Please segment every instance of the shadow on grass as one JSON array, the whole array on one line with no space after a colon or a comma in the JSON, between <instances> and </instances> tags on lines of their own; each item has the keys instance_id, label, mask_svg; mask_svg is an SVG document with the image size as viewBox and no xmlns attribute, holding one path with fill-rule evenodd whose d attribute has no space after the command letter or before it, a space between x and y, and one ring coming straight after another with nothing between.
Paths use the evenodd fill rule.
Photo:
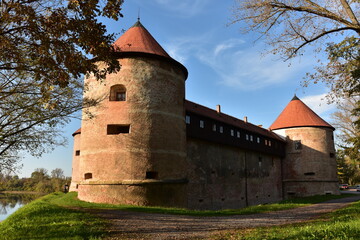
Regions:
<instances>
[{"instance_id":1,"label":"shadow on grass","mask_svg":"<svg viewBox=\"0 0 360 240\"><path fill-rule=\"evenodd\" d=\"M325 195L294 199L284 201L277 203L261 205L251 206L246 208L238 209L228 209L215 211L211 210L193 210L178 208L156 207L141 206L123 205L92 203L82 201L77 199L77 193L72 192L62 196L53 202L59 205L66 207L84 208L97 209L112 209L130 211L153 213L170 214L180 215L201 216L221 216L238 215L253 214L273 211L284 210L308 205L322 202L334 199L345 198L343 197L354 196L350 194L338 195Z\"/></svg>"}]
</instances>

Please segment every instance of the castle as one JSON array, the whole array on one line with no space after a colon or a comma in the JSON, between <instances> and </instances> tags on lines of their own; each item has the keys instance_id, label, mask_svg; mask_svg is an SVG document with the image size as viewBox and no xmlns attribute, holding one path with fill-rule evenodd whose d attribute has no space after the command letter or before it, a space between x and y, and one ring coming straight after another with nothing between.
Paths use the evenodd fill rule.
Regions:
<instances>
[{"instance_id":1,"label":"castle","mask_svg":"<svg viewBox=\"0 0 360 240\"><path fill-rule=\"evenodd\" d=\"M116 203L137 205L182 207L192 209L213 209L240 208L252 205L274 202L291 197L330 194L339 194L333 135L334 128L322 119L295 96L268 130L250 123L246 119L240 120L221 112L220 106L213 110L185 99L185 82L188 72L183 65L170 57L139 21L113 43L122 69L117 73L108 75L105 82L98 82L93 75L85 78L88 90L84 93L86 97L104 98L101 104L88 110L96 117L90 119L87 114L83 114L81 128L74 133L74 152L71 191L78 191L79 199L91 202Z\"/></svg>"}]
</instances>

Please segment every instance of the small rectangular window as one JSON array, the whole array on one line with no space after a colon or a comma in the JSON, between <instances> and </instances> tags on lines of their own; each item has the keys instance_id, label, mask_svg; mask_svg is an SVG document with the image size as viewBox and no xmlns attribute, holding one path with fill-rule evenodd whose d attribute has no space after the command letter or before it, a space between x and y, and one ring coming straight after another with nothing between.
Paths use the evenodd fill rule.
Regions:
<instances>
[{"instance_id":1,"label":"small rectangular window","mask_svg":"<svg viewBox=\"0 0 360 240\"><path fill-rule=\"evenodd\" d=\"M234 136L234 130L232 128L230 131L231 136Z\"/></svg>"},{"instance_id":2,"label":"small rectangular window","mask_svg":"<svg viewBox=\"0 0 360 240\"><path fill-rule=\"evenodd\" d=\"M213 124L212 129L214 131L216 131L216 124Z\"/></svg>"},{"instance_id":3,"label":"small rectangular window","mask_svg":"<svg viewBox=\"0 0 360 240\"><path fill-rule=\"evenodd\" d=\"M268 140L266 138L264 142L267 147L268 144Z\"/></svg>"},{"instance_id":4,"label":"small rectangular window","mask_svg":"<svg viewBox=\"0 0 360 240\"><path fill-rule=\"evenodd\" d=\"M92 179L92 173L85 173L84 175L84 179L87 180L88 179Z\"/></svg>"},{"instance_id":5,"label":"small rectangular window","mask_svg":"<svg viewBox=\"0 0 360 240\"><path fill-rule=\"evenodd\" d=\"M269 145L271 148L272 143L269 139L268 143L268 147Z\"/></svg>"},{"instance_id":6,"label":"small rectangular window","mask_svg":"<svg viewBox=\"0 0 360 240\"><path fill-rule=\"evenodd\" d=\"M204 128L204 121L202 120L200 120L200 128Z\"/></svg>"},{"instance_id":7,"label":"small rectangular window","mask_svg":"<svg viewBox=\"0 0 360 240\"><path fill-rule=\"evenodd\" d=\"M249 138L249 135L247 133L246 135L246 139L248 142Z\"/></svg>"},{"instance_id":8,"label":"small rectangular window","mask_svg":"<svg viewBox=\"0 0 360 240\"><path fill-rule=\"evenodd\" d=\"M190 116L186 115L186 124L190 124Z\"/></svg>"},{"instance_id":9,"label":"small rectangular window","mask_svg":"<svg viewBox=\"0 0 360 240\"><path fill-rule=\"evenodd\" d=\"M109 135L126 134L130 132L130 125L119 125L113 124L115 125L107 125L107 134Z\"/></svg>"},{"instance_id":10,"label":"small rectangular window","mask_svg":"<svg viewBox=\"0 0 360 240\"><path fill-rule=\"evenodd\" d=\"M240 133L241 132L237 131L237 138L240 138Z\"/></svg>"},{"instance_id":11,"label":"small rectangular window","mask_svg":"<svg viewBox=\"0 0 360 240\"><path fill-rule=\"evenodd\" d=\"M260 143L260 137L257 137L257 143Z\"/></svg>"},{"instance_id":12,"label":"small rectangular window","mask_svg":"<svg viewBox=\"0 0 360 240\"><path fill-rule=\"evenodd\" d=\"M294 141L294 146L295 150L301 150L302 149L302 145L301 140L298 140Z\"/></svg>"},{"instance_id":13,"label":"small rectangular window","mask_svg":"<svg viewBox=\"0 0 360 240\"><path fill-rule=\"evenodd\" d=\"M80 150L76 150L75 152L75 156L79 156L80 154Z\"/></svg>"},{"instance_id":14,"label":"small rectangular window","mask_svg":"<svg viewBox=\"0 0 360 240\"><path fill-rule=\"evenodd\" d=\"M253 135L250 135L250 140L252 143L253 139Z\"/></svg>"},{"instance_id":15,"label":"small rectangular window","mask_svg":"<svg viewBox=\"0 0 360 240\"><path fill-rule=\"evenodd\" d=\"M219 128L219 132L222 133L223 133L223 126L220 126Z\"/></svg>"},{"instance_id":16,"label":"small rectangular window","mask_svg":"<svg viewBox=\"0 0 360 240\"><path fill-rule=\"evenodd\" d=\"M146 173L146 177L144 178L149 179L157 179L158 177L158 172L154 171L147 171Z\"/></svg>"}]
</instances>

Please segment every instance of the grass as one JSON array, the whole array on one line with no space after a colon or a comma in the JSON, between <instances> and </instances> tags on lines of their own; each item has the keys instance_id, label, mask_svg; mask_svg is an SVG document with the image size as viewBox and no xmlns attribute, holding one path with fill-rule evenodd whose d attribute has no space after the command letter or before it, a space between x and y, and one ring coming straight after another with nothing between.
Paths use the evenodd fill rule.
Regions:
<instances>
[{"instance_id":1,"label":"grass","mask_svg":"<svg viewBox=\"0 0 360 240\"><path fill-rule=\"evenodd\" d=\"M177 214L199 216L222 216L240 214L248 214L279 210L288 209L325 201L331 199L344 197L347 195L335 196L331 195L306 198L284 201L280 203L254 206L242 209L214 211L196 211L177 208L145 207L90 203L78 200L76 193L70 193L66 194L60 193L54 193L38 199L23 207L13 214L0 224L0 238L6 240L27 239L101 239L106 236L106 228L108 223L104 220L77 209L84 209L88 208L95 209L112 209L134 211L139 211L153 213ZM276 234L278 233L268 233L264 230L262 239L268 239L268 234ZM230 238L237 235L229 235ZM235 239L243 239L242 237ZM279 239L275 237L271 239Z\"/></svg>"},{"instance_id":2,"label":"grass","mask_svg":"<svg viewBox=\"0 0 360 240\"><path fill-rule=\"evenodd\" d=\"M58 193L54 193L38 199L26 205L7 218L6 220L0 223L0 238L5 240L30 239L79 239L100 239L105 234L106 222L103 220L81 211L64 208L52 202L65 194Z\"/></svg>"},{"instance_id":3,"label":"grass","mask_svg":"<svg viewBox=\"0 0 360 240\"><path fill-rule=\"evenodd\" d=\"M67 207L90 208L95 208L112 209L132 211L146 212L151 213L174 214L180 215L201 216L216 216L239 215L260 213L265 212L282 210L300 207L333 199L343 198L349 196L354 196L350 194L336 195L328 195L308 197L282 201L278 203L252 206L246 208L238 209L230 209L215 211L208 210L204 211L183 209L181 208L152 207L148 207L125 205L102 204L96 203L92 203L81 201L77 199L77 194L72 192L64 195L61 197L54 200L53 203L58 204L56 205Z\"/></svg>"},{"instance_id":4,"label":"grass","mask_svg":"<svg viewBox=\"0 0 360 240\"><path fill-rule=\"evenodd\" d=\"M231 239L232 240L261 240L265 239L270 240L289 240L320 240L318 239L327 240L343 240L360 239L360 201L352 204L348 207L330 213L317 220L305 223L288 225L284 226L271 227L257 228L249 230L230 232L225 233L219 236L218 239L225 240Z\"/></svg>"}]
</instances>

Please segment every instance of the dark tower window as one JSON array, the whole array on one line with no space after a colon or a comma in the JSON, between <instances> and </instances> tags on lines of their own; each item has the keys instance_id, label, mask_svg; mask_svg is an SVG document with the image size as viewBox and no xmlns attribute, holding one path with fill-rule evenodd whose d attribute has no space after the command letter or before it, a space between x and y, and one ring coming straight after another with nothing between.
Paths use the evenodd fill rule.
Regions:
<instances>
[{"instance_id":1,"label":"dark tower window","mask_svg":"<svg viewBox=\"0 0 360 240\"><path fill-rule=\"evenodd\" d=\"M126 101L126 88L122 85L113 85L115 86L111 86L110 91L110 96L109 100L112 101Z\"/></svg>"},{"instance_id":2,"label":"dark tower window","mask_svg":"<svg viewBox=\"0 0 360 240\"><path fill-rule=\"evenodd\" d=\"M79 156L80 154L80 150L76 150L75 152L75 156Z\"/></svg>"},{"instance_id":3,"label":"dark tower window","mask_svg":"<svg viewBox=\"0 0 360 240\"><path fill-rule=\"evenodd\" d=\"M85 173L84 176L85 180L90 179L92 179L92 173Z\"/></svg>"},{"instance_id":4,"label":"dark tower window","mask_svg":"<svg viewBox=\"0 0 360 240\"><path fill-rule=\"evenodd\" d=\"M147 171L146 174L146 179L157 179L158 177L158 172L154 171Z\"/></svg>"},{"instance_id":5,"label":"dark tower window","mask_svg":"<svg viewBox=\"0 0 360 240\"><path fill-rule=\"evenodd\" d=\"M130 125L119 125L113 124L111 125L107 125L107 135L111 135L124 134L128 134L130 131Z\"/></svg>"},{"instance_id":6,"label":"dark tower window","mask_svg":"<svg viewBox=\"0 0 360 240\"><path fill-rule=\"evenodd\" d=\"M294 141L294 146L295 150L301 150L302 149L302 145L301 140L298 140Z\"/></svg>"}]
</instances>

